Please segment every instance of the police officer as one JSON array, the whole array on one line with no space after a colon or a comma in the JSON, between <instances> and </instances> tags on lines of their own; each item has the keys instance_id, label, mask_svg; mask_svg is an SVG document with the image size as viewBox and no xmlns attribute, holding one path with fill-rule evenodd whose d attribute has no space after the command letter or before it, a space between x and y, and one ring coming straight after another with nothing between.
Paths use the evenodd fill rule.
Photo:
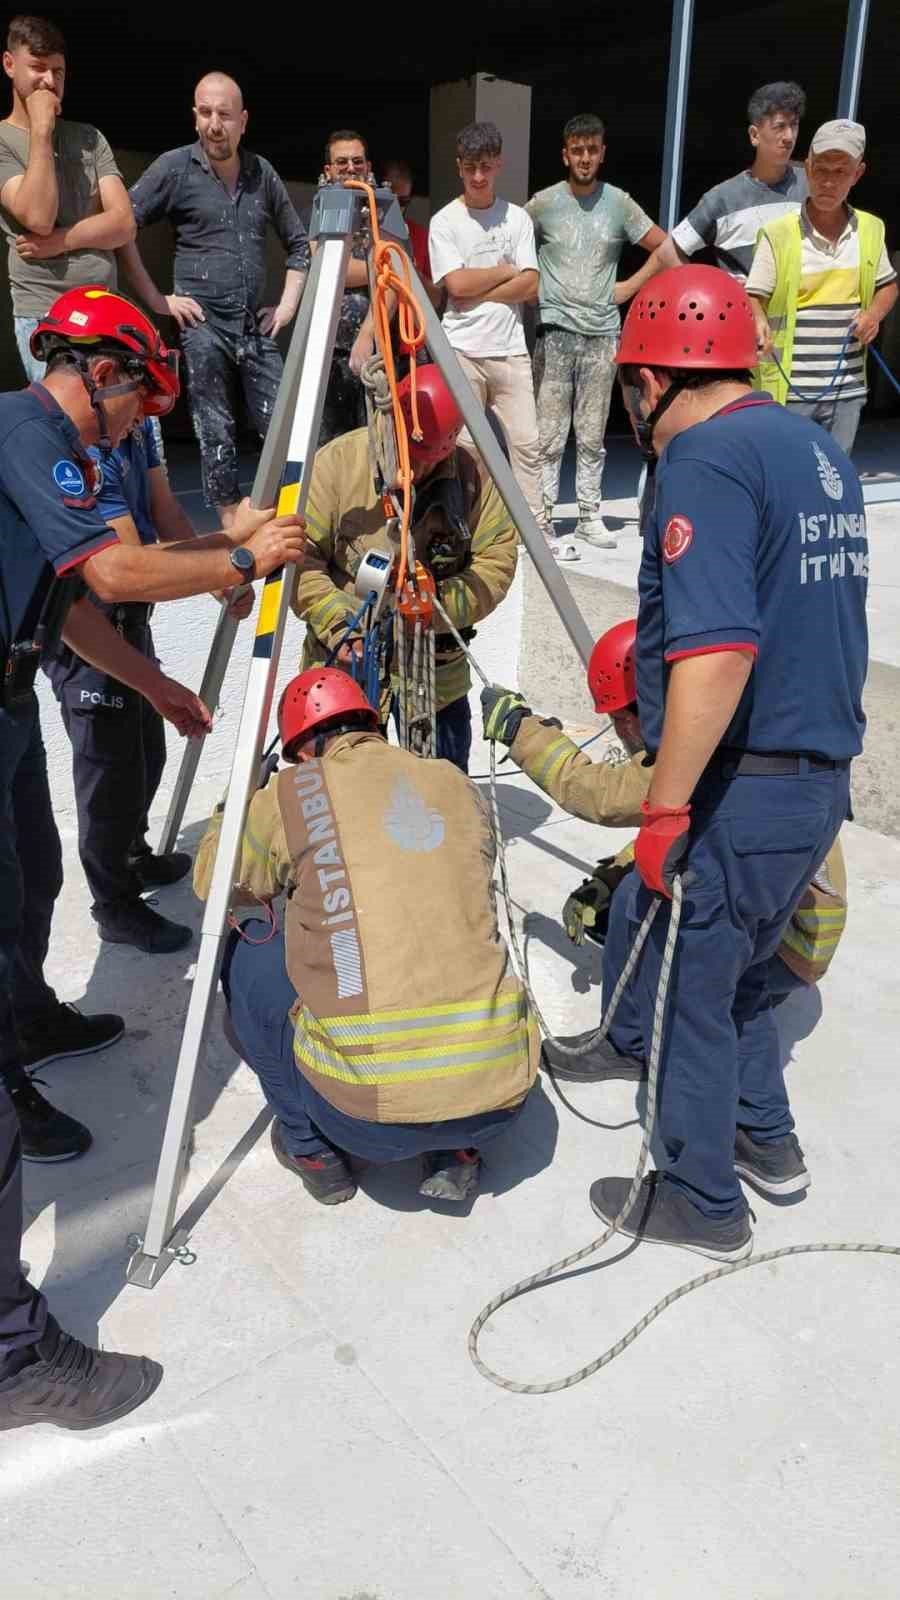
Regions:
<instances>
[{"instance_id":1,"label":"police officer","mask_svg":"<svg viewBox=\"0 0 900 1600\"><path fill-rule=\"evenodd\" d=\"M0 1431L40 1421L81 1429L110 1422L144 1401L158 1383L162 1369L143 1358L90 1350L62 1332L20 1270L22 1145L33 1141L45 1160L77 1155L91 1142L86 1128L68 1118L70 1146L48 1157L57 1115L31 1084L22 1063L100 1048L122 1033L122 1018L87 1018L49 997L26 1033L20 1002L34 993L47 947L53 903L61 883L59 838L53 821L34 682L42 651L61 634L77 653L148 697L183 733L204 730L211 720L201 702L129 645L79 591L84 582L106 602L168 599L221 588L302 558L304 541L300 521L242 508L228 534L141 550L122 545L97 511L92 490L93 470L84 448L92 443L118 444L143 410L163 414L178 394L177 362L139 308L103 289L87 287L64 294L34 331L33 355L49 363L44 382L0 398L0 826Z\"/></svg>"},{"instance_id":2,"label":"police officer","mask_svg":"<svg viewBox=\"0 0 900 1600\"><path fill-rule=\"evenodd\" d=\"M863 746L862 690L867 666L866 591L868 560L863 498L856 472L831 435L749 388L756 355L752 310L744 291L717 268L691 267L661 274L638 295L627 317L617 360L629 413L644 451L659 456L655 505L644 528L636 666L641 729L655 763L635 852L637 870L614 896L604 962L604 1002L608 1000L652 895L671 896L674 873L683 874L684 902L663 1047L658 1127L663 1157L622 1226L624 1231L726 1260L740 1259L753 1249L749 1213L735 1170L775 1199L802 1192L810 1180L791 1116L767 985L767 966L802 892L825 858L848 811L850 762ZM658 915L632 984L646 1057L666 929ZM624 1205L631 1180L606 1176L590 1189L594 1211L610 1221ZM635 1046L613 1021L610 1042L625 1055Z\"/></svg>"},{"instance_id":3,"label":"police officer","mask_svg":"<svg viewBox=\"0 0 900 1600\"><path fill-rule=\"evenodd\" d=\"M148 816L166 764L166 744L163 718L144 697L87 663L62 644L45 663L73 749L73 779L77 808L80 858L93 896L92 913L102 940L131 945L148 953L169 953L190 944L193 930L161 915L141 898L142 891L175 884L190 870L191 858L185 851L154 856L146 839ZM122 542L137 546L194 537L194 528L173 492L159 453L153 418L144 417L115 449L103 452L93 445L88 451L98 468L97 509ZM109 605L91 597L124 638L151 661L155 659L150 623L151 606L137 602ZM254 603L251 587L239 591L230 609L239 617L246 616Z\"/></svg>"}]
</instances>

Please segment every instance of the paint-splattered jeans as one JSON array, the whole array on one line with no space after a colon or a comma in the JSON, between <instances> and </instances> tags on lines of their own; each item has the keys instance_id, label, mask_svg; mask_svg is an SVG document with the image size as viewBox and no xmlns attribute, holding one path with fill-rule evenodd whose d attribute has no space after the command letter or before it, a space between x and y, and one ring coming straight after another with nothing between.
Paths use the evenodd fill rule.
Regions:
<instances>
[{"instance_id":1,"label":"paint-splattered jeans","mask_svg":"<svg viewBox=\"0 0 900 1600\"><path fill-rule=\"evenodd\" d=\"M283 369L282 358L273 340L235 324L207 322L182 331L181 338L188 378L188 398L193 427L200 448L204 497L210 506L233 505L240 497L238 471L237 416L240 391L252 424L263 439L271 417Z\"/></svg>"},{"instance_id":2,"label":"paint-splattered jeans","mask_svg":"<svg viewBox=\"0 0 900 1600\"><path fill-rule=\"evenodd\" d=\"M599 517L603 468L606 454L604 441L615 374L616 337L588 336L556 328L547 328L539 335L535 347L533 365L541 454L542 484L545 515L549 524L558 496L561 464L573 419L576 444L576 494L580 521Z\"/></svg>"}]
</instances>

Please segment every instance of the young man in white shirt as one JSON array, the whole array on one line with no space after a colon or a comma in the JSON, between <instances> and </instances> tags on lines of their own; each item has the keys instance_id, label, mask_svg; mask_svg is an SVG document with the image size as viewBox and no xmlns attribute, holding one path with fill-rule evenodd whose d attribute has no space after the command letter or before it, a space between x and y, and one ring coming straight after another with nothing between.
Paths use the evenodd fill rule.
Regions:
<instances>
[{"instance_id":1,"label":"young man in white shirt","mask_svg":"<svg viewBox=\"0 0 900 1600\"><path fill-rule=\"evenodd\" d=\"M502 166L502 136L492 122L474 122L463 128L457 138L457 165L464 193L436 214L429 225L429 250L434 282L447 290L448 302L443 321L444 330L472 386L484 406L490 406L504 429L513 471L531 511L549 539L543 505L539 440L531 366L525 339L522 306L537 299L539 278L533 226L527 211L496 196L496 181Z\"/></svg>"}]
</instances>

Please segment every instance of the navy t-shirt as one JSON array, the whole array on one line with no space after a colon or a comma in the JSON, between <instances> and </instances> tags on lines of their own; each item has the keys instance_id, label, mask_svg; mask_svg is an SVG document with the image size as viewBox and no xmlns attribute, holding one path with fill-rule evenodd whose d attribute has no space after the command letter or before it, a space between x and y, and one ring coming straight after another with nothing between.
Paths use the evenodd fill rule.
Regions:
<instances>
[{"instance_id":1,"label":"navy t-shirt","mask_svg":"<svg viewBox=\"0 0 900 1600\"><path fill-rule=\"evenodd\" d=\"M868 551L862 490L855 469L832 437L816 424L754 394L677 435L663 451L657 473L655 506L646 523L639 581L640 605L636 660L640 720L648 749L655 753L660 743L666 687L672 661L744 644L754 651L754 668L722 745L760 752L816 753L831 759L846 759L860 752L865 721L861 704L868 657L866 611Z\"/></svg>"},{"instance_id":2,"label":"navy t-shirt","mask_svg":"<svg viewBox=\"0 0 900 1600\"><path fill-rule=\"evenodd\" d=\"M134 522L142 544L154 544L159 541L151 512L149 470L161 464L151 419L143 419L126 437L120 445L105 453L92 446L89 452L101 474L97 492L97 504L100 514L109 522L129 515Z\"/></svg>"},{"instance_id":3,"label":"navy t-shirt","mask_svg":"<svg viewBox=\"0 0 900 1600\"><path fill-rule=\"evenodd\" d=\"M0 650L17 639L30 638L54 577L70 572L92 555L118 541L97 508L94 495L94 466L83 449L75 426L44 387L36 383L25 390L0 395Z\"/></svg>"}]
</instances>

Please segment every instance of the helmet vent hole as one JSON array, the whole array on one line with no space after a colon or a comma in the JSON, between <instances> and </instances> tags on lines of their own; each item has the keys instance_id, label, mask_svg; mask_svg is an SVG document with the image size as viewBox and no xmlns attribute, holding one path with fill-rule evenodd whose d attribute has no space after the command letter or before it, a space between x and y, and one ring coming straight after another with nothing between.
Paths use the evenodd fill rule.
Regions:
<instances>
[{"instance_id":1,"label":"helmet vent hole","mask_svg":"<svg viewBox=\"0 0 900 1600\"><path fill-rule=\"evenodd\" d=\"M696 312L696 321L700 321L704 320L704 313L700 312Z\"/></svg>"},{"instance_id":2,"label":"helmet vent hole","mask_svg":"<svg viewBox=\"0 0 900 1600\"><path fill-rule=\"evenodd\" d=\"M690 310L695 311L697 308L697 302L689 302L688 305Z\"/></svg>"},{"instance_id":3,"label":"helmet vent hole","mask_svg":"<svg viewBox=\"0 0 900 1600\"><path fill-rule=\"evenodd\" d=\"M683 346L683 353L687 355L691 353L691 346Z\"/></svg>"},{"instance_id":4,"label":"helmet vent hole","mask_svg":"<svg viewBox=\"0 0 900 1600\"><path fill-rule=\"evenodd\" d=\"M686 313L683 312L678 314L678 320L682 321L686 321Z\"/></svg>"},{"instance_id":5,"label":"helmet vent hole","mask_svg":"<svg viewBox=\"0 0 900 1600\"><path fill-rule=\"evenodd\" d=\"M727 319L724 312L720 312L719 315L719 320L723 321Z\"/></svg>"}]
</instances>

